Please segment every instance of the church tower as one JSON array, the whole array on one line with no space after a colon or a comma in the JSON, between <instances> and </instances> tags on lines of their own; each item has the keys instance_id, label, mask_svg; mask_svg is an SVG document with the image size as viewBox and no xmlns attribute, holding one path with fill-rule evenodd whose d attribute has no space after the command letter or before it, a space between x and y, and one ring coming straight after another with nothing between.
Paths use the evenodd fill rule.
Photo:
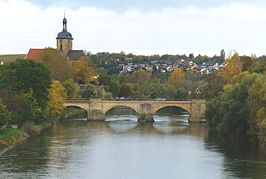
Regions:
<instances>
[{"instance_id":1,"label":"church tower","mask_svg":"<svg viewBox=\"0 0 266 179\"><path fill-rule=\"evenodd\" d=\"M56 37L57 41L57 50L66 56L68 55L68 54L72 49L72 41L73 39L71 33L67 31L67 20L64 16L63 23L63 31L59 33L58 34L57 39Z\"/></svg>"}]
</instances>

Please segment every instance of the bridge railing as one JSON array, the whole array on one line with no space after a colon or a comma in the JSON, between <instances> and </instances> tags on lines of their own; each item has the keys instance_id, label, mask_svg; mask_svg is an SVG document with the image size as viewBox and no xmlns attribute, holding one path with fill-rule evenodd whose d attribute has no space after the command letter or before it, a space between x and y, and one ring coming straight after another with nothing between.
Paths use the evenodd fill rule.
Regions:
<instances>
[{"instance_id":1,"label":"bridge railing","mask_svg":"<svg viewBox=\"0 0 266 179\"><path fill-rule=\"evenodd\" d=\"M73 99L67 99L64 101L76 101L74 102L80 101L84 101L95 100L99 99L105 101L191 101L191 99L182 99L166 98L77 98Z\"/></svg>"}]
</instances>

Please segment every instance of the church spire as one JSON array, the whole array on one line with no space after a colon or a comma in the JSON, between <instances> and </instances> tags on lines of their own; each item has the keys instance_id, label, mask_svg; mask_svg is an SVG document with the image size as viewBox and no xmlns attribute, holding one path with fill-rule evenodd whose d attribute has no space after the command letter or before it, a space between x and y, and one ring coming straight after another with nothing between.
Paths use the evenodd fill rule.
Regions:
<instances>
[{"instance_id":1,"label":"church spire","mask_svg":"<svg viewBox=\"0 0 266 179\"><path fill-rule=\"evenodd\" d=\"M63 26L63 31L67 31L67 19L65 17L65 11L64 13Z\"/></svg>"}]
</instances>

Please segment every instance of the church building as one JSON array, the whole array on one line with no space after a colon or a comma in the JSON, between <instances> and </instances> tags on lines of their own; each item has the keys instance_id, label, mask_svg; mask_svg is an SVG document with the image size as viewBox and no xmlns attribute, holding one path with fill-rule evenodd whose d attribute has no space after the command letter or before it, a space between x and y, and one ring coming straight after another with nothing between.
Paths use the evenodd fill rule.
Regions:
<instances>
[{"instance_id":1,"label":"church building","mask_svg":"<svg viewBox=\"0 0 266 179\"><path fill-rule=\"evenodd\" d=\"M62 31L58 33L56 40L57 44L57 50L65 56L72 62L73 62L81 58L81 57L86 55L83 50L73 50L73 38L71 33L67 31L67 20L64 16L63 23L63 29ZM30 49L28 53L25 58L30 59L34 59L38 60L38 56L46 49Z\"/></svg>"},{"instance_id":2,"label":"church building","mask_svg":"<svg viewBox=\"0 0 266 179\"><path fill-rule=\"evenodd\" d=\"M83 56L85 56L85 54L83 50L74 50L72 49L73 45L72 46L73 40L73 38L71 33L67 31L67 20L64 16L63 23L63 28L62 32L59 32L56 39L57 39L57 50L62 53L62 54L66 56L71 60L77 60L81 58Z\"/></svg>"}]
</instances>

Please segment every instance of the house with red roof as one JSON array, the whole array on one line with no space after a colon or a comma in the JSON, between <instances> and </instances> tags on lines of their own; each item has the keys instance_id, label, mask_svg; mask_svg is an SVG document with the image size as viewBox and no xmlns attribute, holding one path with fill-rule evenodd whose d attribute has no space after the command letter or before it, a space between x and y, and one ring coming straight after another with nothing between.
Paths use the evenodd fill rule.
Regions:
<instances>
[{"instance_id":1,"label":"house with red roof","mask_svg":"<svg viewBox=\"0 0 266 179\"><path fill-rule=\"evenodd\" d=\"M33 59L39 61L40 61L40 54L46 49L30 49L28 53L25 57L27 59Z\"/></svg>"}]
</instances>

